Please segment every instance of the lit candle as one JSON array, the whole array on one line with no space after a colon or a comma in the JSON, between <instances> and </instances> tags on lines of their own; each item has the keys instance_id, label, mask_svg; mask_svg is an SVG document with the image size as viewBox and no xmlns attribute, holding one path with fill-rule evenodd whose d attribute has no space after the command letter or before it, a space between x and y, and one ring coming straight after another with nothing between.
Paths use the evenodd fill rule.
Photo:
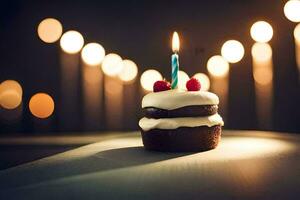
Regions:
<instances>
[{"instance_id":1,"label":"lit candle","mask_svg":"<svg viewBox=\"0 0 300 200\"><path fill-rule=\"evenodd\" d=\"M177 32L175 32L173 33L172 44L172 49L174 53L171 58L172 70L172 82L171 86L173 90L174 89L178 88L178 80L179 62L179 57L177 53L178 53L180 44L179 43L179 37Z\"/></svg>"}]
</instances>

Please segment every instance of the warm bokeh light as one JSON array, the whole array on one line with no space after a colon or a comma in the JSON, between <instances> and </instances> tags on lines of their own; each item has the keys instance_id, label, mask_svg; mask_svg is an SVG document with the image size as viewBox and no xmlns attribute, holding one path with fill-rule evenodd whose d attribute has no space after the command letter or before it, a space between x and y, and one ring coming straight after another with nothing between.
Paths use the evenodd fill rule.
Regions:
<instances>
[{"instance_id":1,"label":"warm bokeh light","mask_svg":"<svg viewBox=\"0 0 300 200\"><path fill-rule=\"evenodd\" d=\"M295 52L296 60L298 68L299 74L299 81L300 79L300 24L299 24L295 27L294 31L295 45Z\"/></svg>"},{"instance_id":2,"label":"warm bokeh light","mask_svg":"<svg viewBox=\"0 0 300 200\"><path fill-rule=\"evenodd\" d=\"M0 93L6 90L14 90L21 96L23 95L23 91L21 86L20 83L16 82L18 81L12 80L5 80L7 81L3 81L0 85Z\"/></svg>"},{"instance_id":3,"label":"warm bokeh light","mask_svg":"<svg viewBox=\"0 0 300 200\"><path fill-rule=\"evenodd\" d=\"M119 80L115 80L114 78L109 78L111 79L107 79L105 83L105 94L106 98L108 96L114 96L119 98L115 99L110 99L113 100L119 100L121 93L122 95L123 88L122 83L121 85ZM114 89L111 89L112 88Z\"/></svg>"},{"instance_id":4,"label":"warm bokeh light","mask_svg":"<svg viewBox=\"0 0 300 200\"><path fill-rule=\"evenodd\" d=\"M201 86L201 90L206 91L208 91L210 87L210 80L208 76L206 74L202 73L197 73L192 77L198 79L200 82Z\"/></svg>"},{"instance_id":5,"label":"warm bokeh light","mask_svg":"<svg viewBox=\"0 0 300 200\"><path fill-rule=\"evenodd\" d=\"M48 118L53 113L55 105L54 106L54 102L51 96L45 93L38 93L34 95L33 95L30 100L29 103L29 109L30 111L35 117L40 118Z\"/></svg>"},{"instance_id":6,"label":"warm bokeh light","mask_svg":"<svg viewBox=\"0 0 300 200\"><path fill-rule=\"evenodd\" d=\"M38 28L37 30L39 38L43 41L47 43L53 43L55 42L61 37L63 29L62 25L57 19L51 18L47 18L43 20L42 20L38 26Z\"/></svg>"},{"instance_id":7,"label":"warm bokeh light","mask_svg":"<svg viewBox=\"0 0 300 200\"><path fill-rule=\"evenodd\" d=\"M82 50L81 55L82 58L85 63L89 65L94 66L101 64L101 63L103 60L105 55L105 51L103 47L100 44L96 43L87 43Z\"/></svg>"},{"instance_id":8,"label":"warm bokeh light","mask_svg":"<svg viewBox=\"0 0 300 200\"><path fill-rule=\"evenodd\" d=\"M22 100L22 95L23 93L21 85L16 81L14 80L5 80L7 81L3 81L0 85L0 104L3 108L8 109L14 109L16 108L21 104Z\"/></svg>"},{"instance_id":9,"label":"warm bokeh light","mask_svg":"<svg viewBox=\"0 0 300 200\"><path fill-rule=\"evenodd\" d=\"M84 45L84 41L83 37L79 32L72 30L71 31L67 31L67 32L63 34L60 40L60 45L64 52L65 51L67 53L74 54L79 52L83 46Z\"/></svg>"},{"instance_id":10,"label":"warm bokeh light","mask_svg":"<svg viewBox=\"0 0 300 200\"><path fill-rule=\"evenodd\" d=\"M300 24L299 24L295 27L294 32L294 36L297 43L300 44Z\"/></svg>"},{"instance_id":11,"label":"warm bokeh light","mask_svg":"<svg viewBox=\"0 0 300 200\"><path fill-rule=\"evenodd\" d=\"M0 104L3 108L8 109L14 109L18 107L21 103L22 101L22 97L14 90L7 90L3 92L2 92L0 96Z\"/></svg>"},{"instance_id":12,"label":"warm bokeh light","mask_svg":"<svg viewBox=\"0 0 300 200\"><path fill-rule=\"evenodd\" d=\"M105 74L109 76L115 76L119 74L122 70L123 66L123 62L121 57L117 54L113 53L109 53L111 54L106 55L103 60L102 63L102 69Z\"/></svg>"},{"instance_id":13,"label":"warm bokeh light","mask_svg":"<svg viewBox=\"0 0 300 200\"><path fill-rule=\"evenodd\" d=\"M273 73L272 54L272 50L271 46L267 43L255 43L252 47L251 52L253 60L253 75L255 82L259 84L260 85L266 85L271 83L273 78Z\"/></svg>"},{"instance_id":14,"label":"warm bokeh light","mask_svg":"<svg viewBox=\"0 0 300 200\"><path fill-rule=\"evenodd\" d=\"M186 88L186 82L190 79L187 73L181 70L179 70L178 73L178 88L181 89L185 90Z\"/></svg>"},{"instance_id":15,"label":"warm bokeh light","mask_svg":"<svg viewBox=\"0 0 300 200\"><path fill-rule=\"evenodd\" d=\"M172 48L173 52L178 52L180 48L180 44L179 37L177 32L175 32L173 33L172 42Z\"/></svg>"},{"instance_id":16,"label":"warm bokeh light","mask_svg":"<svg viewBox=\"0 0 300 200\"><path fill-rule=\"evenodd\" d=\"M252 46L251 53L253 58L258 61L266 61L270 59L271 59L272 55L272 49L270 45L266 43L256 43Z\"/></svg>"},{"instance_id":17,"label":"warm bokeh light","mask_svg":"<svg viewBox=\"0 0 300 200\"><path fill-rule=\"evenodd\" d=\"M298 0L290 0L285 4L284 9L284 13L285 15L290 21L295 22L300 22L300 1Z\"/></svg>"},{"instance_id":18,"label":"warm bokeh light","mask_svg":"<svg viewBox=\"0 0 300 200\"><path fill-rule=\"evenodd\" d=\"M273 35L273 30L272 26L268 23L264 21L258 21L253 24L250 30L251 37L257 42L268 42L272 39Z\"/></svg>"},{"instance_id":19,"label":"warm bokeh light","mask_svg":"<svg viewBox=\"0 0 300 200\"><path fill-rule=\"evenodd\" d=\"M208 72L213 76L220 77L224 77L228 74L229 70L229 64L223 57L219 55L215 55L208 60L207 65Z\"/></svg>"},{"instance_id":20,"label":"warm bokeh light","mask_svg":"<svg viewBox=\"0 0 300 200\"><path fill-rule=\"evenodd\" d=\"M145 90L149 91L153 91L153 86L156 81L164 79L163 78L161 74L161 73L156 70L152 69L149 69L142 73L140 80L141 85Z\"/></svg>"},{"instance_id":21,"label":"warm bokeh light","mask_svg":"<svg viewBox=\"0 0 300 200\"><path fill-rule=\"evenodd\" d=\"M91 85L100 85L101 83L102 78L102 74L101 70L100 70L97 68L93 67L83 66L83 70L82 71L84 83L85 83L89 86L87 87L91 87Z\"/></svg>"},{"instance_id":22,"label":"warm bokeh light","mask_svg":"<svg viewBox=\"0 0 300 200\"><path fill-rule=\"evenodd\" d=\"M273 74L271 69L267 67L259 67L255 69L253 69L253 75L255 82L256 82L261 85L266 85L271 83L273 79Z\"/></svg>"},{"instance_id":23,"label":"warm bokeh light","mask_svg":"<svg viewBox=\"0 0 300 200\"><path fill-rule=\"evenodd\" d=\"M244 54L244 48L242 44L239 41L235 40L227 40L223 45L221 49L221 54L228 62L232 63L236 63L240 61L243 58Z\"/></svg>"},{"instance_id":24,"label":"warm bokeh light","mask_svg":"<svg viewBox=\"0 0 300 200\"><path fill-rule=\"evenodd\" d=\"M129 60L123 60L123 66L122 70L118 75L121 80L125 82L130 82L136 78L138 72L138 68L136 64L133 61Z\"/></svg>"}]
</instances>

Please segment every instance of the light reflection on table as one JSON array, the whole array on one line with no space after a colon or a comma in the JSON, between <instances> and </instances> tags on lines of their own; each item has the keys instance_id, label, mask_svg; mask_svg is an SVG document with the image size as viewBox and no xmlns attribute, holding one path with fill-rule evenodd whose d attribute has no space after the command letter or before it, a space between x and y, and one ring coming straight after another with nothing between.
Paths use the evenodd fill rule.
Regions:
<instances>
[{"instance_id":1,"label":"light reflection on table","mask_svg":"<svg viewBox=\"0 0 300 200\"><path fill-rule=\"evenodd\" d=\"M141 140L138 134L112 135L95 143L3 171L0 174L0 184L3 191L0 196L15 198L25 196L29 198L40 197L44 199L59 198L63 199L70 198L90 198L117 199L125 196L129 199L230 199L268 199L272 197L289 199L299 196L298 190L300 170L299 170L300 162L299 158L300 152L299 146L300 138L296 135L250 131L224 131L221 143L215 150L198 153L162 153L145 151L142 146Z\"/></svg>"}]
</instances>

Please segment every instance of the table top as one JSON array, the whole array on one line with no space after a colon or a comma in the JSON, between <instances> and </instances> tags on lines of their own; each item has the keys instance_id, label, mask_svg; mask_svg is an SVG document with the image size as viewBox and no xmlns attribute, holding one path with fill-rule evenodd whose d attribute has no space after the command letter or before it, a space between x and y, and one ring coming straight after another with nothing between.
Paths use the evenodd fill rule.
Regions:
<instances>
[{"instance_id":1,"label":"table top","mask_svg":"<svg viewBox=\"0 0 300 200\"><path fill-rule=\"evenodd\" d=\"M86 145L61 153L15 167L0 171L0 199L144 199L230 199L300 199L300 135L268 132L250 131L223 131L222 140L217 149L199 153L169 153L151 152L144 149L138 132L122 134L113 133L108 136L97 136L97 142ZM60 141L58 138L53 141ZM68 139L64 138L65 143Z\"/></svg>"}]
</instances>

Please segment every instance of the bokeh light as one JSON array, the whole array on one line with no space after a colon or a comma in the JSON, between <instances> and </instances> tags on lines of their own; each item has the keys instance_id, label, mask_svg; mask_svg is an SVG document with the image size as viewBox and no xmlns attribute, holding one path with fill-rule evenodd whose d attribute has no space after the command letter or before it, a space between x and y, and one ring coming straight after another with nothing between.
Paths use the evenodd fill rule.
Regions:
<instances>
[{"instance_id":1,"label":"bokeh light","mask_svg":"<svg viewBox=\"0 0 300 200\"><path fill-rule=\"evenodd\" d=\"M260 85L266 85L271 83L273 79L273 74L272 67L273 69L272 58L272 50L271 46L267 43L255 43L252 47L251 52L253 59L253 75L255 82L259 84Z\"/></svg>"},{"instance_id":2,"label":"bokeh light","mask_svg":"<svg viewBox=\"0 0 300 200\"><path fill-rule=\"evenodd\" d=\"M250 30L251 37L257 42L263 42L261 43L268 42L272 39L273 35L273 30L272 26L268 23L264 21L258 21L253 24Z\"/></svg>"},{"instance_id":3,"label":"bokeh light","mask_svg":"<svg viewBox=\"0 0 300 200\"><path fill-rule=\"evenodd\" d=\"M74 54L79 52L83 46L84 45L84 41L83 37L79 32L72 30L70 30L63 34L60 40L60 45L64 52L71 54Z\"/></svg>"},{"instance_id":4,"label":"bokeh light","mask_svg":"<svg viewBox=\"0 0 300 200\"><path fill-rule=\"evenodd\" d=\"M296 42L300 44L300 24L299 24L295 27L294 31L294 35Z\"/></svg>"},{"instance_id":5,"label":"bokeh light","mask_svg":"<svg viewBox=\"0 0 300 200\"><path fill-rule=\"evenodd\" d=\"M110 79L105 82L105 93L106 97L110 96L114 96L115 98L111 99L113 98L110 99L112 104L116 103L116 101L120 100L120 95L122 94L123 88L122 84L120 84L120 80ZM111 89L112 88L114 89Z\"/></svg>"},{"instance_id":6,"label":"bokeh light","mask_svg":"<svg viewBox=\"0 0 300 200\"><path fill-rule=\"evenodd\" d=\"M147 91L153 91L153 86L156 81L160 80L164 79L163 78L161 74L161 73L156 70L152 69L149 69L142 73L140 80L141 86Z\"/></svg>"},{"instance_id":7,"label":"bokeh light","mask_svg":"<svg viewBox=\"0 0 300 200\"><path fill-rule=\"evenodd\" d=\"M178 73L178 88L181 89L185 90L186 88L186 82L190 79L187 73L181 70L179 70Z\"/></svg>"},{"instance_id":8,"label":"bokeh light","mask_svg":"<svg viewBox=\"0 0 300 200\"><path fill-rule=\"evenodd\" d=\"M93 87L90 85L100 85L101 83L102 78L102 74L101 70L97 69L99 68L84 66L82 70L84 83L85 85L85 83L89 85L89 87Z\"/></svg>"},{"instance_id":9,"label":"bokeh light","mask_svg":"<svg viewBox=\"0 0 300 200\"><path fill-rule=\"evenodd\" d=\"M243 46L239 41L235 40L227 40L223 45L221 49L221 54L228 62L232 63L236 63L240 61L243 58L245 51Z\"/></svg>"},{"instance_id":10,"label":"bokeh light","mask_svg":"<svg viewBox=\"0 0 300 200\"><path fill-rule=\"evenodd\" d=\"M109 53L111 54L106 55L103 60L102 65L102 69L105 74L109 76L115 76L119 74L122 70L123 66L123 61L121 57L117 54L113 53Z\"/></svg>"},{"instance_id":11,"label":"bokeh light","mask_svg":"<svg viewBox=\"0 0 300 200\"><path fill-rule=\"evenodd\" d=\"M255 82L261 85L266 85L271 83L273 79L273 73L271 67L258 67L253 69L253 75Z\"/></svg>"},{"instance_id":12,"label":"bokeh light","mask_svg":"<svg viewBox=\"0 0 300 200\"><path fill-rule=\"evenodd\" d=\"M21 85L17 81L13 80L7 80L3 81L0 85L0 93L6 90L15 90L21 97L23 93L23 91Z\"/></svg>"},{"instance_id":13,"label":"bokeh light","mask_svg":"<svg viewBox=\"0 0 300 200\"><path fill-rule=\"evenodd\" d=\"M192 77L198 79L200 82L201 86L201 90L206 91L208 91L210 87L210 80L208 76L206 74L202 73L197 73Z\"/></svg>"},{"instance_id":14,"label":"bokeh light","mask_svg":"<svg viewBox=\"0 0 300 200\"><path fill-rule=\"evenodd\" d=\"M252 56L256 61L260 61L261 62L266 61L270 59L271 59L272 55L272 49L270 45L266 43L255 43L252 47L251 52Z\"/></svg>"},{"instance_id":15,"label":"bokeh light","mask_svg":"<svg viewBox=\"0 0 300 200\"><path fill-rule=\"evenodd\" d=\"M128 83L129 82L130 82L136 78L138 72L138 68L136 64L132 61L130 60L123 60L123 65L122 70L118 75L121 80Z\"/></svg>"},{"instance_id":16,"label":"bokeh light","mask_svg":"<svg viewBox=\"0 0 300 200\"><path fill-rule=\"evenodd\" d=\"M224 77L228 74L229 70L229 64L223 57L219 55L214 55L216 56L213 56L208 60L207 65L208 72L213 76L220 77Z\"/></svg>"},{"instance_id":17,"label":"bokeh light","mask_svg":"<svg viewBox=\"0 0 300 200\"><path fill-rule=\"evenodd\" d=\"M21 85L16 81L14 80L5 80L7 81L3 81L0 85L0 104L3 108L8 109L14 109L16 108L21 104L22 100L22 95L23 93Z\"/></svg>"},{"instance_id":18,"label":"bokeh light","mask_svg":"<svg viewBox=\"0 0 300 200\"><path fill-rule=\"evenodd\" d=\"M14 90L7 90L3 92L0 97L0 105L6 109L14 109L18 107L21 103L22 101L22 97Z\"/></svg>"},{"instance_id":19,"label":"bokeh light","mask_svg":"<svg viewBox=\"0 0 300 200\"><path fill-rule=\"evenodd\" d=\"M300 22L300 1L298 0L291 0L287 2L284 7L284 13L285 15L290 21L295 22Z\"/></svg>"},{"instance_id":20,"label":"bokeh light","mask_svg":"<svg viewBox=\"0 0 300 200\"><path fill-rule=\"evenodd\" d=\"M101 64L101 63L103 60L105 55L105 51L103 47L100 44L96 43L87 43L82 50L81 55L82 58L85 63L89 65L94 66Z\"/></svg>"},{"instance_id":21,"label":"bokeh light","mask_svg":"<svg viewBox=\"0 0 300 200\"><path fill-rule=\"evenodd\" d=\"M29 103L29 109L30 111L35 117L40 118L47 118L52 115L55 105L53 100L51 96L45 93L38 93L34 95L33 95L30 100Z\"/></svg>"},{"instance_id":22,"label":"bokeh light","mask_svg":"<svg viewBox=\"0 0 300 200\"><path fill-rule=\"evenodd\" d=\"M51 18L47 18L43 20L42 20L38 26L38 28L37 30L39 38L46 43L53 43L55 42L61 37L63 29L62 25L57 19Z\"/></svg>"}]
</instances>

